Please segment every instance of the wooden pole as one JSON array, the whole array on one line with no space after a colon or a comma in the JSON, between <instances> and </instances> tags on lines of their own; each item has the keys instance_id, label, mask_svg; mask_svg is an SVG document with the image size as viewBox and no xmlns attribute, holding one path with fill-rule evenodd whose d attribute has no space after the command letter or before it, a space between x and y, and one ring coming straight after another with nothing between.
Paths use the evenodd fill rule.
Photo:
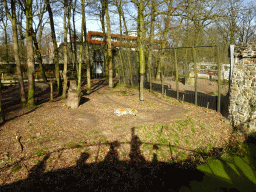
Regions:
<instances>
[{"instance_id":1,"label":"wooden pole","mask_svg":"<svg viewBox=\"0 0 256 192\"><path fill-rule=\"evenodd\" d=\"M0 114L1 122L0 123L3 123L5 120L4 112L2 108L2 89L1 91L2 86L1 81L1 77L0 80Z\"/></svg>"},{"instance_id":2,"label":"wooden pole","mask_svg":"<svg viewBox=\"0 0 256 192\"><path fill-rule=\"evenodd\" d=\"M54 81L50 80L50 102L54 101L53 100L53 82Z\"/></svg>"},{"instance_id":3,"label":"wooden pole","mask_svg":"<svg viewBox=\"0 0 256 192\"><path fill-rule=\"evenodd\" d=\"M218 46L216 47L217 51L217 57L218 73L218 97L217 108L217 112L220 112L221 96L221 72L220 57L219 52L219 48Z\"/></svg>"}]
</instances>

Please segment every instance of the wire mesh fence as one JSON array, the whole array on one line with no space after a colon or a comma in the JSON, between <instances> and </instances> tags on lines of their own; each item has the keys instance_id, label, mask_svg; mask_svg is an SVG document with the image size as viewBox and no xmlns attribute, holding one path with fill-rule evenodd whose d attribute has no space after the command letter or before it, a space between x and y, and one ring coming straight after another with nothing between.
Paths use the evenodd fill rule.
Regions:
<instances>
[{"instance_id":1,"label":"wire mesh fence","mask_svg":"<svg viewBox=\"0 0 256 192\"><path fill-rule=\"evenodd\" d=\"M228 113L228 102L229 80L229 67L227 51L223 51L221 47L215 46L203 46L199 47L184 47L170 48L162 50L158 49L153 50L152 55L147 55L146 60L146 79L144 87L151 90L157 91L170 97L177 98L177 99L221 112L225 117ZM129 85L139 86L139 66L136 51L127 49L121 49L121 47L115 58L115 67L121 82Z\"/></svg>"}]
</instances>

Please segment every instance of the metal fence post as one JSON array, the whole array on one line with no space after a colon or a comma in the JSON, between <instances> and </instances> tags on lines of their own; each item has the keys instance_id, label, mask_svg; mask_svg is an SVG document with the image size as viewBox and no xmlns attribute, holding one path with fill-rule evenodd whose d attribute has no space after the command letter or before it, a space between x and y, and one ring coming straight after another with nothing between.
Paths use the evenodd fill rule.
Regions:
<instances>
[{"instance_id":1,"label":"metal fence post","mask_svg":"<svg viewBox=\"0 0 256 192\"><path fill-rule=\"evenodd\" d=\"M196 55L194 45L192 48L193 59L194 65L194 70L195 84L195 105L197 105L197 68L196 59Z\"/></svg>"},{"instance_id":2,"label":"metal fence post","mask_svg":"<svg viewBox=\"0 0 256 192\"><path fill-rule=\"evenodd\" d=\"M176 85L177 99L179 99L179 84L178 77L179 79L178 73L177 58L176 49L174 49L174 53L175 63L176 79Z\"/></svg>"},{"instance_id":3,"label":"metal fence post","mask_svg":"<svg viewBox=\"0 0 256 192\"><path fill-rule=\"evenodd\" d=\"M215 47L217 48L217 57L218 73L218 97L217 108L217 112L220 112L221 100L221 79L222 81L221 76L221 70L220 59L219 50L219 46Z\"/></svg>"}]
</instances>

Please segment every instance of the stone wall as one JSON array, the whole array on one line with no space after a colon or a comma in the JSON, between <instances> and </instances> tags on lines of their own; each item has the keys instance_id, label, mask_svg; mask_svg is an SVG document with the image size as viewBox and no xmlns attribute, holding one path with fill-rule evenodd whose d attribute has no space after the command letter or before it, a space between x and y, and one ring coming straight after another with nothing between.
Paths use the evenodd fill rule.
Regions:
<instances>
[{"instance_id":1,"label":"stone wall","mask_svg":"<svg viewBox=\"0 0 256 192\"><path fill-rule=\"evenodd\" d=\"M234 127L240 128L247 131L255 136L256 128L256 43L252 44L248 44L239 46L235 46L234 55L234 63L231 76L230 95L229 118Z\"/></svg>"}]
</instances>

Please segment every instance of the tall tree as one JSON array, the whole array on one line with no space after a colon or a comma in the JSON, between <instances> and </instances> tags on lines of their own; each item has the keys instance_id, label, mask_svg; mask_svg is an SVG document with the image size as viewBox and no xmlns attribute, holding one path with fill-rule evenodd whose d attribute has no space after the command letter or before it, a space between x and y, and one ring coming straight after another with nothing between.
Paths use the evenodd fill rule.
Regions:
<instances>
[{"instance_id":1,"label":"tall tree","mask_svg":"<svg viewBox=\"0 0 256 192\"><path fill-rule=\"evenodd\" d=\"M85 19L84 26L85 24L84 30L85 28L84 32L85 46L85 56L86 70L87 72L86 71L87 81L87 91L90 92L91 90L91 79L90 68L89 49L88 38L86 24L86 17Z\"/></svg>"},{"instance_id":2,"label":"tall tree","mask_svg":"<svg viewBox=\"0 0 256 192\"><path fill-rule=\"evenodd\" d=\"M75 67L77 72L78 72L78 68L77 57L77 40L76 42L77 37L76 33L75 16L77 1L78 0L74 0L74 3L72 11L73 15L72 14L73 18L72 16L73 24L73 38L74 52L73 57L74 55L73 64L73 68Z\"/></svg>"},{"instance_id":3,"label":"tall tree","mask_svg":"<svg viewBox=\"0 0 256 192\"><path fill-rule=\"evenodd\" d=\"M64 62L63 79L63 87L62 98L66 99L67 87L67 71L68 59L68 55L67 50L68 52L67 41L67 32L68 28L66 20L67 19L68 5L68 0L64 0L64 10L63 23L64 39L63 56L64 54Z\"/></svg>"},{"instance_id":4,"label":"tall tree","mask_svg":"<svg viewBox=\"0 0 256 192\"><path fill-rule=\"evenodd\" d=\"M45 74L42 57L41 52L41 40L43 28L43 17L46 9L46 5L41 3L41 2L37 0L36 9L39 10L38 17L38 23L37 28L35 25L35 28L32 34L33 34L33 40L34 46L36 50L37 59L36 57L36 59L39 65L40 69L40 73L45 83L46 81L47 83L47 78ZM37 32L38 34L38 40L37 37Z\"/></svg>"},{"instance_id":5,"label":"tall tree","mask_svg":"<svg viewBox=\"0 0 256 192\"><path fill-rule=\"evenodd\" d=\"M241 15L239 18L239 22L238 34L238 39L239 43L247 43L255 39L256 35L255 30L256 32L256 23L255 25L256 17L256 4L251 2L252 3L247 4L242 7Z\"/></svg>"},{"instance_id":6,"label":"tall tree","mask_svg":"<svg viewBox=\"0 0 256 192\"><path fill-rule=\"evenodd\" d=\"M103 34L103 38L104 54L104 62L105 60L104 64L106 81L109 81L109 68L107 60L108 51L107 48L107 41L105 26L106 28L105 21L105 15L106 9L105 4L105 0L100 0L101 4L101 8L99 8L100 10L100 20Z\"/></svg>"},{"instance_id":7,"label":"tall tree","mask_svg":"<svg viewBox=\"0 0 256 192\"><path fill-rule=\"evenodd\" d=\"M83 56L84 43L83 38L84 40L84 35L83 35L85 28L84 30L85 24L85 0L81 0L81 9L82 19L81 28L80 45L79 59L78 74L78 88L76 89L81 90L81 72L82 68Z\"/></svg>"},{"instance_id":8,"label":"tall tree","mask_svg":"<svg viewBox=\"0 0 256 192\"><path fill-rule=\"evenodd\" d=\"M32 18L33 18L32 11L32 0L27 0L25 6L26 13L25 11L26 19L26 37L27 55L28 74L28 96L27 105L30 106L34 106L35 104L35 84L34 80L35 68L34 58L33 45L33 37Z\"/></svg>"},{"instance_id":9,"label":"tall tree","mask_svg":"<svg viewBox=\"0 0 256 192\"><path fill-rule=\"evenodd\" d=\"M112 59L113 61L112 54L111 37L111 28L110 23L109 10L108 6L109 2L108 0L104 0L105 8L105 13L107 28L107 63L109 70L109 88L113 88L113 66Z\"/></svg>"},{"instance_id":10,"label":"tall tree","mask_svg":"<svg viewBox=\"0 0 256 192\"><path fill-rule=\"evenodd\" d=\"M138 23L138 36L137 41L139 52L139 64L140 82L140 93L139 98L141 103L145 102L144 101L144 90L145 72L145 57L144 46L143 37L145 36L144 27L144 11L143 13L144 8L143 4L143 0L132 0L133 4L134 2L137 7L138 15L137 21Z\"/></svg>"},{"instance_id":11,"label":"tall tree","mask_svg":"<svg viewBox=\"0 0 256 192\"><path fill-rule=\"evenodd\" d=\"M51 31L51 35L53 43L54 49L54 57L55 71L55 75L57 82L58 89L57 91L59 95L61 92L62 87L60 75L59 64L59 60L58 49L56 37L54 24L53 15L51 7L49 0L45 0L46 5L50 20Z\"/></svg>"},{"instance_id":12,"label":"tall tree","mask_svg":"<svg viewBox=\"0 0 256 192\"><path fill-rule=\"evenodd\" d=\"M2 19L3 28L4 32L4 38L3 36L4 41L5 53L5 60L8 65L9 63L9 52L8 41L7 26L7 16L4 22L4 19Z\"/></svg>"},{"instance_id":13,"label":"tall tree","mask_svg":"<svg viewBox=\"0 0 256 192\"><path fill-rule=\"evenodd\" d=\"M150 22L150 30L149 41L148 54L148 58L147 63L149 74L150 88L150 92L152 89L152 65L153 49L153 44L155 33L154 35L155 27L156 11L157 11L156 8L156 0L151 0L151 8L150 17L151 15Z\"/></svg>"},{"instance_id":14,"label":"tall tree","mask_svg":"<svg viewBox=\"0 0 256 192\"><path fill-rule=\"evenodd\" d=\"M24 86L22 72L21 68L21 64L19 52L18 39L17 28L16 11L16 0L11 0L11 14L9 11L6 0L4 0L4 4L6 13L10 20L12 24L13 38L13 48L16 65L16 69L18 77L19 84L19 88L21 100L23 107L26 103L26 99Z\"/></svg>"}]
</instances>

